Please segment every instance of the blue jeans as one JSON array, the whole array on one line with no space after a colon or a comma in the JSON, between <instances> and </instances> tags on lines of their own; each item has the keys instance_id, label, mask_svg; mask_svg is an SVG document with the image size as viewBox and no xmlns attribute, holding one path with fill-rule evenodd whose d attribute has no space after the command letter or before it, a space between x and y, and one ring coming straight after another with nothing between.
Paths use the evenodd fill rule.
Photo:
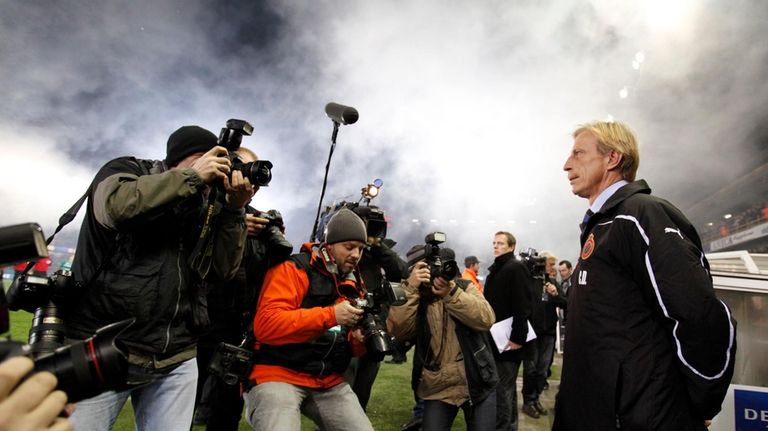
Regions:
<instances>
[{"instance_id":1,"label":"blue jeans","mask_svg":"<svg viewBox=\"0 0 768 431\"><path fill-rule=\"evenodd\" d=\"M163 374L151 373L154 380L146 385L119 392L110 391L76 403L76 409L70 420L77 431L102 431L111 429L129 396L133 405L137 430L189 431L193 416L196 384L198 373L195 358L182 363L169 372Z\"/></svg>"},{"instance_id":2,"label":"blue jeans","mask_svg":"<svg viewBox=\"0 0 768 431\"><path fill-rule=\"evenodd\" d=\"M520 363L519 361L498 361L497 359L496 364L499 380L496 390L496 431L517 431L518 427L517 388L516 384Z\"/></svg>"},{"instance_id":3,"label":"blue jeans","mask_svg":"<svg viewBox=\"0 0 768 431\"><path fill-rule=\"evenodd\" d=\"M461 405L461 408L464 412L466 427L467 431L485 431L494 429L496 421L496 392L491 392L489 396L481 402L472 407L468 401ZM437 400L424 400L424 412L422 426L422 430L427 431L437 431L450 430L460 407Z\"/></svg>"},{"instance_id":4,"label":"blue jeans","mask_svg":"<svg viewBox=\"0 0 768 431\"><path fill-rule=\"evenodd\" d=\"M373 431L372 426L350 386L345 382L328 389L313 389L280 382L265 382L257 385L244 394L247 421L255 431L299 431L301 427L300 417L302 413L311 419L322 429L328 431Z\"/></svg>"}]
</instances>

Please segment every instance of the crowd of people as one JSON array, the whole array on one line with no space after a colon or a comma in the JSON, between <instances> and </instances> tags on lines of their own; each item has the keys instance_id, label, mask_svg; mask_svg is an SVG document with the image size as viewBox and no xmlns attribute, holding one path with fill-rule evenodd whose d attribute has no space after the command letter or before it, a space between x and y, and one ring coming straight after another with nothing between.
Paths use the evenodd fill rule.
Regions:
<instances>
[{"instance_id":1,"label":"crowd of people","mask_svg":"<svg viewBox=\"0 0 768 431\"><path fill-rule=\"evenodd\" d=\"M214 134L197 126L183 126L168 137L166 159L157 161L123 157L106 163L93 180L72 268L78 288L59 303L69 341L84 340L105 325L128 317L135 320L120 336L127 353L128 373L124 387L78 402L67 420L59 417L65 401L47 372L16 385L30 370L29 363L5 362L0 367L0 429L12 429L22 415L35 413L39 429L109 430L130 396L138 430L189 430L194 421L210 430L236 430L242 415L254 430L299 430L303 414L323 430L373 430L365 409L383 356L413 347L411 387L416 405L408 429L449 430L461 409L468 430L516 430L518 426L518 376L522 365L522 412L532 418L554 414L553 430L703 430L718 412L734 370L735 324L726 305L716 298L698 234L682 213L665 200L652 196L647 182L634 179L640 159L633 131L620 122L591 122L573 132L573 147L563 167L574 194L588 201L589 209L581 222L581 250L575 265L548 252L519 257L514 234L501 230L490 236L494 258L481 285L479 259L467 254L462 272L453 249L435 244L413 246L406 260L393 251L394 242L379 230L374 235L364 205L339 209L330 217L317 241L303 244L296 253L285 243L283 222L251 205L260 185L232 165L259 160L248 148L225 149ZM554 407L541 404L552 364L559 316L564 317L566 333L561 381ZM248 353L248 367L232 381L210 370L222 342ZM21 393L31 402L18 406Z\"/></svg>"}]
</instances>

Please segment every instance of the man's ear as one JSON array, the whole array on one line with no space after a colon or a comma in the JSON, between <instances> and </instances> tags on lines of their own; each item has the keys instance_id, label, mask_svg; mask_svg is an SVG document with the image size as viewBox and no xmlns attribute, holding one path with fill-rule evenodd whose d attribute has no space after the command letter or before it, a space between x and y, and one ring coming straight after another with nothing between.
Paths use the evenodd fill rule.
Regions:
<instances>
[{"instance_id":1,"label":"man's ear","mask_svg":"<svg viewBox=\"0 0 768 431\"><path fill-rule=\"evenodd\" d=\"M609 158L608 163L608 167L607 165L608 170L613 170L619 167L621 163L623 160L623 155L614 150L611 150L608 156Z\"/></svg>"}]
</instances>

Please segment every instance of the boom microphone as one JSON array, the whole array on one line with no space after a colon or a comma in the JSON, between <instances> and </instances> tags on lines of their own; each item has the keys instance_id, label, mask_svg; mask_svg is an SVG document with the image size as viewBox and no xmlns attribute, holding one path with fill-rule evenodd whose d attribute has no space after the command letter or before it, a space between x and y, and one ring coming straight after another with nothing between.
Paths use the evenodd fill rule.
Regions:
<instances>
[{"instance_id":1,"label":"boom microphone","mask_svg":"<svg viewBox=\"0 0 768 431\"><path fill-rule=\"evenodd\" d=\"M326 105L325 110L327 116L335 122L340 124L347 125L355 123L359 117L358 111L355 108L331 102Z\"/></svg>"}]
</instances>

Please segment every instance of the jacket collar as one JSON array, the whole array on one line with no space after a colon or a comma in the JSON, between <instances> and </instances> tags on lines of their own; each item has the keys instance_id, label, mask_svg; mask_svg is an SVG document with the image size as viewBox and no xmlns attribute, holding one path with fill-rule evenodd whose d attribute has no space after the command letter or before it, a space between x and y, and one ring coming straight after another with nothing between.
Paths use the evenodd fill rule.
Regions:
<instances>
[{"instance_id":1,"label":"jacket collar","mask_svg":"<svg viewBox=\"0 0 768 431\"><path fill-rule=\"evenodd\" d=\"M499 268L504 265L504 264L510 260L515 258L515 254L514 251L513 251L501 255L496 257L493 264L489 267L489 271L493 271L498 268Z\"/></svg>"},{"instance_id":2,"label":"jacket collar","mask_svg":"<svg viewBox=\"0 0 768 431\"><path fill-rule=\"evenodd\" d=\"M596 214L604 214L612 209L631 196L638 193L649 194L651 193L651 189L645 180L641 179L630 183L622 187L611 196L600 209Z\"/></svg>"}]
</instances>

